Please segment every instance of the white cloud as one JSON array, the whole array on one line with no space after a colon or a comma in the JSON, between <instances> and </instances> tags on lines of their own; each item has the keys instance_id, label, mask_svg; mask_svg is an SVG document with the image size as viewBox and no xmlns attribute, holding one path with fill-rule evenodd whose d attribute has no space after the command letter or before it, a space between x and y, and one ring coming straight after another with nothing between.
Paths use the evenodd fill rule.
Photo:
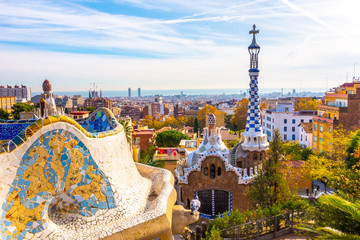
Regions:
<instances>
[{"instance_id":1,"label":"white cloud","mask_svg":"<svg viewBox=\"0 0 360 240\"><path fill-rule=\"evenodd\" d=\"M302 0L256 1L220 1L212 0L204 1L126 0L117 2L159 11L173 11L183 16L170 19L159 14L156 18L143 16L140 10L137 16L108 13L82 6L80 1L73 3L46 1L0 1L0 41L8 42L0 45L0 55L3 59L0 68L0 78L4 83L19 82L31 85L35 81L41 82L47 76L59 90L66 90L71 83L76 90L86 90L89 82L96 81L105 82L103 89L126 89L129 84L141 85L145 88L246 88L248 83L247 71L248 59L246 48L250 41L248 31L254 22L261 28L258 40L262 48L260 55L261 87L298 87L301 80L303 87L323 87L326 78L330 85L345 79L346 72L352 72L352 64L359 61L360 50L358 44L360 36L357 26L360 18L357 12L358 1L347 1L323 0L314 2ZM9 44L12 42L25 43L27 47ZM89 52L89 54L65 53L69 51ZM114 56L106 56L105 52L115 52ZM33 88L40 90L40 83ZM96 51L104 54L91 54ZM50 51L51 45L54 51Z\"/></svg>"}]
</instances>

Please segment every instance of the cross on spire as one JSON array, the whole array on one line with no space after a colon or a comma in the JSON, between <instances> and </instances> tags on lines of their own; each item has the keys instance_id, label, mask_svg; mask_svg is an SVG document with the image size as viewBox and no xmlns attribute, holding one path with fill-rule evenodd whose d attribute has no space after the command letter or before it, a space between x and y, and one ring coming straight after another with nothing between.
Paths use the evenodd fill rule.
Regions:
<instances>
[{"instance_id":1,"label":"cross on spire","mask_svg":"<svg viewBox=\"0 0 360 240\"><path fill-rule=\"evenodd\" d=\"M256 30L256 26L254 23L253 28L250 32L249 30L249 34L253 34L253 38L255 38L255 34L258 34L259 32L259 30Z\"/></svg>"}]
</instances>

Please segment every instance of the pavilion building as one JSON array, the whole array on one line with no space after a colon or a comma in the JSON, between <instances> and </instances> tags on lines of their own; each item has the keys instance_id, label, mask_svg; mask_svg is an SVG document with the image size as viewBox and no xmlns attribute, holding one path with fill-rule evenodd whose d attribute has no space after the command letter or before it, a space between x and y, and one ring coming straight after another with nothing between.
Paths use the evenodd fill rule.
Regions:
<instances>
[{"instance_id":1,"label":"pavilion building","mask_svg":"<svg viewBox=\"0 0 360 240\"><path fill-rule=\"evenodd\" d=\"M210 218L214 218L220 214L233 209L238 209L243 211L249 208L249 202L246 195L249 185L261 167L261 160L265 158L265 153L268 148L267 135L263 133L260 114L258 88L258 55L260 47L256 42L255 36L259 31L255 29L255 24L249 34L253 34L253 40L248 49L251 57L250 68L249 72L250 78L250 94L246 129L241 138L241 142L232 149L228 149L222 140L220 132L220 128L216 128L216 118L214 114L208 115L207 124L208 127L204 128L204 136L203 141L195 151L187 152L187 157L179 161L178 165L175 171L175 176L177 180L178 202L183 204L189 208L191 199L197 194L202 205L199 210L201 217Z\"/></svg>"}]
</instances>

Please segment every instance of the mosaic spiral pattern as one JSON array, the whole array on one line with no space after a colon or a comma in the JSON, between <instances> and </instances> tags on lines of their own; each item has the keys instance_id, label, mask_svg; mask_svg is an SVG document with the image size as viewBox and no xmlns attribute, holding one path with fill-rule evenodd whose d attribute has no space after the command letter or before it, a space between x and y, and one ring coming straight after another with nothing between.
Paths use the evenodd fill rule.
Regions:
<instances>
[{"instance_id":1,"label":"mosaic spiral pattern","mask_svg":"<svg viewBox=\"0 0 360 240\"><path fill-rule=\"evenodd\" d=\"M28 149L23 156L15 178L9 191L6 202L2 206L3 213L0 220L1 239L23 239L27 232L35 233L40 232L48 226L48 222L45 218L49 209L60 212L79 214L83 216L92 216L100 209L110 209L116 207L112 189L106 176L99 168L86 147L74 134L61 129L47 132L39 137Z\"/></svg>"}]
</instances>

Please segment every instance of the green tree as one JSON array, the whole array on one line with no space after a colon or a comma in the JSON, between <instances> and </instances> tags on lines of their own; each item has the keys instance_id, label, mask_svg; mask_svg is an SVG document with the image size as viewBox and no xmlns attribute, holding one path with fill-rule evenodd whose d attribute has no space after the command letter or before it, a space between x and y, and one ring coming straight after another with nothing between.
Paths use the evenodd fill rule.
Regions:
<instances>
[{"instance_id":1,"label":"green tree","mask_svg":"<svg viewBox=\"0 0 360 240\"><path fill-rule=\"evenodd\" d=\"M284 149L284 153L287 160L307 160L308 158L312 153L311 149L309 148L303 148L300 144L292 142L288 142L283 144Z\"/></svg>"},{"instance_id":2,"label":"green tree","mask_svg":"<svg viewBox=\"0 0 360 240\"><path fill-rule=\"evenodd\" d=\"M147 149L142 153L141 154L139 163L140 163L155 167L164 167L164 161L160 160L153 160L153 157L156 151L156 146L154 145L149 145Z\"/></svg>"},{"instance_id":3,"label":"green tree","mask_svg":"<svg viewBox=\"0 0 360 240\"><path fill-rule=\"evenodd\" d=\"M281 136L277 128L273 131L274 135L273 139L270 143L269 149L267 155L267 159L263 160L262 169L260 169L258 175L254 179L252 183L248 192L248 195L251 200L253 205L258 205L262 207L268 207L278 203L282 203L287 201L291 198L291 193L288 184L280 170L281 170L281 166L279 162L281 157L283 153L283 145L281 140Z\"/></svg>"},{"instance_id":4,"label":"green tree","mask_svg":"<svg viewBox=\"0 0 360 240\"><path fill-rule=\"evenodd\" d=\"M14 119L20 119L20 112L32 112L34 108L34 107L28 104L24 103L18 103L14 104L11 108L12 110L11 114L12 114Z\"/></svg>"},{"instance_id":5,"label":"green tree","mask_svg":"<svg viewBox=\"0 0 360 240\"><path fill-rule=\"evenodd\" d=\"M314 233L318 236L319 239L355 239L359 240L360 238L359 232L360 220L360 202L353 202L349 201L343 197L339 196L331 195L324 195L319 199L319 203L327 208L322 209L326 212L326 219L323 219L323 221L317 223L318 226L314 226L306 225L298 226L299 229ZM347 232L346 232L338 227L343 226L341 220L344 220L344 216L341 215L345 215L350 222L348 222L352 225L346 227ZM332 214L335 213L336 214L332 216L328 216ZM323 214L322 212L318 212L318 214ZM332 209L338 210L335 212ZM324 224L329 224L327 226Z\"/></svg>"},{"instance_id":6,"label":"green tree","mask_svg":"<svg viewBox=\"0 0 360 240\"><path fill-rule=\"evenodd\" d=\"M168 130L170 131L165 131L158 134L157 133L156 140L156 145L160 147L177 147L182 139L190 140L190 138L186 135L180 132L173 130Z\"/></svg>"},{"instance_id":7,"label":"green tree","mask_svg":"<svg viewBox=\"0 0 360 240\"><path fill-rule=\"evenodd\" d=\"M194 133L196 133L197 135L199 128L198 118L195 118L194 127Z\"/></svg>"},{"instance_id":8,"label":"green tree","mask_svg":"<svg viewBox=\"0 0 360 240\"><path fill-rule=\"evenodd\" d=\"M351 138L348 145L347 150L347 155L345 161L348 168L350 168L358 163L359 161L360 160L358 155L354 154L357 149L358 149L359 143L360 134L360 130L358 130Z\"/></svg>"},{"instance_id":9,"label":"green tree","mask_svg":"<svg viewBox=\"0 0 360 240\"><path fill-rule=\"evenodd\" d=\"M88 114L90 114L95 111L95 107L86 107L86 111L87 111L91 112Z\"/></svg>"},{"instance_id":10,"label":"green tree","mask_svg":"<svg viewBox=\"0 0 360 240\"><path fill-rule=\"evenodd\" d=\"M7 120L9 119L10 114L6 111L4 109L0 109L0 119Z\"/></svg>"}]
</instances>

